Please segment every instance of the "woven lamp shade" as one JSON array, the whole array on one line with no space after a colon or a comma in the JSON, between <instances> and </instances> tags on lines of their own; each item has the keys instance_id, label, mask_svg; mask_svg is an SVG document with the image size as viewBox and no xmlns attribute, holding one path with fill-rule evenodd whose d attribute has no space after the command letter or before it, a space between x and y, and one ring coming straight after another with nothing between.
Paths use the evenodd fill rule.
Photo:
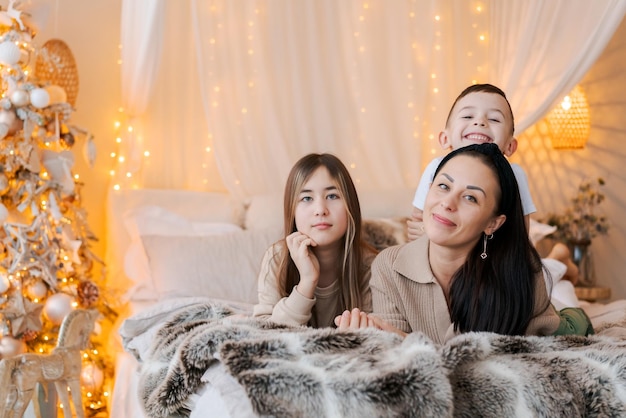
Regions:
<instances>
[{"instance_id":1,"label":"woven lamp shade","mask_svg":"<svg viewBox=\"0 0 626 418\"><path fill-rule=\"evenodd\" d=\"M547 117L550 129L550 133L553 149L583 149L590 134L590 115L589 106L584 92L581 87L577 85L571 93L555 108L551 111Z\"/></svg>"}]
</instances>

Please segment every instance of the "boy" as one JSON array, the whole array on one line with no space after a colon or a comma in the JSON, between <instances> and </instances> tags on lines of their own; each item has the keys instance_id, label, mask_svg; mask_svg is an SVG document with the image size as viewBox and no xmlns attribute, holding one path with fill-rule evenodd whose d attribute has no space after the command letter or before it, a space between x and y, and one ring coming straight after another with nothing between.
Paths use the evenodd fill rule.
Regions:
<instances>
[{"instance_id":1,"label":"boy","mask_svg":"<svg viewBox=\"0 0 626 418\"><path fill-rule=\"evenodd\" d=\"M443 149L455 149L477 143L492 142L498 145L505 156L509 157L516 151L518 143L514 135L514 118L510 104L504 92L499 88L490 84L476 84L468 87L460 93L453 104L446 121L445 129L439 135L439 142ZM407 234L409 240L414 240L423 234L422 222L422 213L425 197L432 181L433 174L442 158L438 156L429 164L422 175L413 200L413 210L410 218L407 222ZM511 163L518 184L527 231L530 225L530 214L537 211L531 196L526 175L522 168L517 164ZM554 258L562 262L566 268L564 277L576 284L578 273L578 267L571 261L569 251L565 245L557 243L548 258Z\"/></svg>"}]
</instances>

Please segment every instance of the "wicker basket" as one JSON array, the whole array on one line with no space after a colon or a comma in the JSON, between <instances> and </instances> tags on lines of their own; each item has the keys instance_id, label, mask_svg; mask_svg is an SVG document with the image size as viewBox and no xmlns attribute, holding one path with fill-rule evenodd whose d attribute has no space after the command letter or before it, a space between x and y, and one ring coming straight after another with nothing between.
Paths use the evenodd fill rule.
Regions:
<instances>
[{"instance_id":1,"label":"wicker basket","mask_svg":"<svg viewBox=\"0 0 626 418\"><path fill-rule=\"evenodd\" d=\"M64 89L67 95L67 102L74 107L79 87L79 82L78 73L74 58L70 49L64 41L57 39L52 39L45 42L38 54L35 65L35 76L43 83L47 83L60 86Z\"/></svg>"}]
</instances>

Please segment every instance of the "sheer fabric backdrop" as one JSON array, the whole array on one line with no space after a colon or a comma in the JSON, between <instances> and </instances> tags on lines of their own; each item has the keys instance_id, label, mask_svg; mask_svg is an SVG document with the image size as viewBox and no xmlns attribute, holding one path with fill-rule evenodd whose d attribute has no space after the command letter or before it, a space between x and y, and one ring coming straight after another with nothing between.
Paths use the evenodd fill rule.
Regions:
<instances>
[{"instance_id":1,"label":"sheer fabric backdrop","mask_svg":"<svg viewBox=\"0 0 626 418\"><path fill-rule=\"evenodd\" d=\"M120 167L120 175L129 170L136 186L204 190L226 189L238 197L281 191L288 171L295 161L307 152L333 152L349 166L360 189L391 188L416 185L423 166L434 156L442 153L436 141L454 97L472 82L489 82L504 88L513 104L518 132L533 124L579 81L604 48L626 12L626 2L615 0L588 1L580 0L542 2L522 0L469 2L462 0L289 1L285 0L146 1L155 14L145 13L144 1L124 0L123 27L131 25L136 36L123 35L122 80L127 114L144 123L144 134L127 135L126 150L145 148L152 154L139 169Z\"/></svg>"}]
</instances>

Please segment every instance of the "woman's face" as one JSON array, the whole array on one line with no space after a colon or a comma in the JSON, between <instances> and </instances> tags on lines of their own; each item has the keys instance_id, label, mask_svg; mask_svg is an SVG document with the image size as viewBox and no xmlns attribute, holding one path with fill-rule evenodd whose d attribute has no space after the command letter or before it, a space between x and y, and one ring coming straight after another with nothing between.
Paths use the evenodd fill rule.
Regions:
<instances>
[{"instance_id":1,"label":"woman's face","mask_svg":"<svg viewBox=\"0 0 626 418\"><path fill-rule=\"evenodd\" d=\"M482 236L482 233L491 234L505 221L505 215L494 215L500 195L500 188L495 173L478 158L461 154L448 161L440 170L435 177L426 197L424 212L424 225L426 233L431 242L442 246L469 251Z\"/></svg>"},{"instance_id":2,"label":"woman's face","mask_svg":"<svg viewBox=\"0 0 626 418\"><path fill-rule=\"evenodd\" d=\"M297 198L295 213L295 222L297 230L313 239L320 246L326 246L337 243L346 233L348 224L348 217L344 199L335 182L326 167L322 166L317 168L303 186Z\"/></svg>"}]
</instances>

